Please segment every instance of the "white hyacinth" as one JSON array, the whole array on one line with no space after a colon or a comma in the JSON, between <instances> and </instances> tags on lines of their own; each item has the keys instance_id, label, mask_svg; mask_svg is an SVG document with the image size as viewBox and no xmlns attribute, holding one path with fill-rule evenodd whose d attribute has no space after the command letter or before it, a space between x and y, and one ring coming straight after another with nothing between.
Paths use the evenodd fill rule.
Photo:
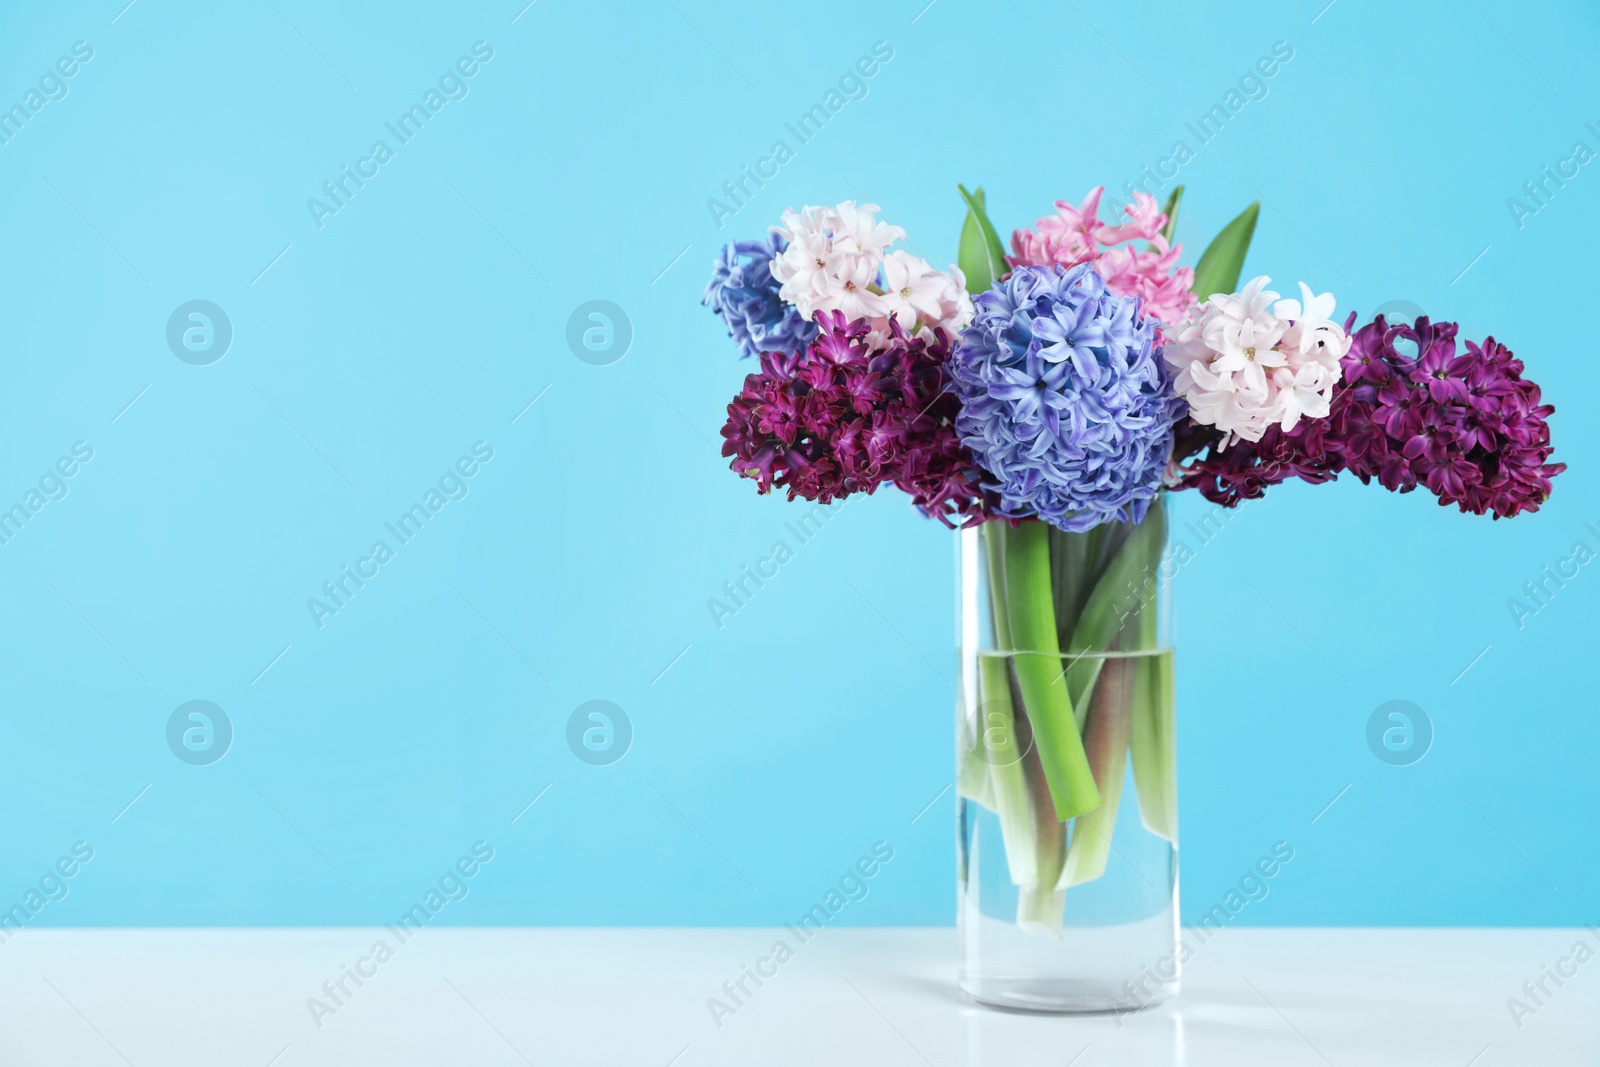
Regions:
<instances>
[{"instance_id":1,"label":"white hyacinth","mask_svg":"<svg viewBox=\"0 0 1600 1067\"><path fill-rule=\"evenodd\" d=\"M1300 282L1302 300L1285 299L1265 288L1271 278L1262 275L1251 280L1239 294L1216 294L1197 308L1177 327L1164 349L1165 360L1174 373L1176 391L1188 402L1193 420L1224 432L1224 446L1236 438L1254 442L1274 423L1287 433L1303 418L1327 418L1333 391L1341 376L1340 361L1352 341L1332 318L1336 304L1333 294L1314 296L1308 286Z\"/></svg>"},{"instance_id":2,"label":"white hyacinth","mask_svg":"<svg viewBox=\"0 0 1600 1067\"><path fill-rule=\"evenodd\" d=\"M970 321L974 310L959 268L939 272L919 256L889 247L906 236L904 230L877 219L878 205L846 201L832 207L809 206L800 211L786 210L776 231L789 243L786 249L771 262L772 274L780 284L780 297L811 319L817 311L842 311L848 319L868 319L872 334L880 339L888 334L888 318L895 317L908 334L920 326L944 328L952 336Z\"/></svg>"}]
</instances>

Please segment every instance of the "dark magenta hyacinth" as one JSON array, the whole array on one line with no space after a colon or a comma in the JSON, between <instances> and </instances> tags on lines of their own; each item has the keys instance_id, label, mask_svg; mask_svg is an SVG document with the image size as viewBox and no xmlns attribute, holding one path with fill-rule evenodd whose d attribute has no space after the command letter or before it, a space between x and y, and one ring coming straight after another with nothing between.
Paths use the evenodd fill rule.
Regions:
<instances>
[{"instance_id":1,"label":"dark magenta hyacinth","mask_svg":"<svg viewBox=\"0 0 1600 1067\"><path fill-rule=\"evenodd\" d=\"M1464 354L1456 348L1457 324L1420 318L1412 325L1390 324L1381 315L1353 335L1353 345L1341 362L1342 378L1327 420L1304 420L1287 434L1273 427L1257 443L1237 442L1219 451L1215 440L1208 443L1205 455L1184 468L1183 486L1198 488L1207 499L1228 506L1262 496L1266 488L1292 477L1322 483L1345 471L1401 493L1423 486L1438 497L1441 505L1457 504L1461 511L1503 518L1537 510L1551 493L1551 480L1566 464L1547 462L1552 451L1548 422L1554 406L1541 403L1540 386L1521 377L1525 365L1491 336L1481 344L1466 342ZM1397 350L1397 339L1416 345L1414 358Z\"/></svg>"},{"instance_id":2,"label":"dark magenta hyacinth","mask_svg":"<svg viewBox=\"0 0 1600 1067\"><path fill-rule=\"evenodd\" d=\"M919 509L953 527L957 518L978 522L989 515L978 480L983 476L953 427L958 401L948 390L949 339L941 329L908 336L893 318L888 338L873 339L864 320L847 321L840 310L815 316L820 332L803 355L761 354L761 371L747 376L741 393L729 404L722 455L732 457L731 469L755 479L760 493L783 487L791 500L798 497L825 503L891 483L908 492Z\"/></svg>"}]
</instances>

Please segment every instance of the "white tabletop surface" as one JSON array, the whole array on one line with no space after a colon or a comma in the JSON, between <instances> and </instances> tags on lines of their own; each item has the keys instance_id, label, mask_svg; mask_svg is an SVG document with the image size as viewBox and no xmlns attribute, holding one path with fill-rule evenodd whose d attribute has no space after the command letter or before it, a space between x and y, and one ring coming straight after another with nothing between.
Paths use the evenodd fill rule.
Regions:
<instances>
[{"instance_id":1,"label":"white tabletop surface","mask_svg":"<svg viewBox=\"0 0 1600 1067\"><path fill-rule=\"evenodd\" d=\"M955 935L952 929L832 929L823 931L717 1027L706 1001L767 950L778 932L762 930L423 930L372 971L318 1026L307 1002L330 980L363 957L386 930L25 930L0 947L0 1065L297 1067L314 1064L624 1065L690 1067L724 1064L915 1067L1156 1065L1489 1067L1600 1064L1600 960L1571 956L1577 940L1600 950L1600 936L1585 930L1228 929L1204 946L1186 969L1183 993L1172 1003L1128 1016L1049 1017L997 1012L966 1003L954 988ZM1536 1005L1522 987L1557 966L1577 974L1546 985ZM1511 997L1534 1009L1513 1020Z\"/></svg>"}]
</instances>

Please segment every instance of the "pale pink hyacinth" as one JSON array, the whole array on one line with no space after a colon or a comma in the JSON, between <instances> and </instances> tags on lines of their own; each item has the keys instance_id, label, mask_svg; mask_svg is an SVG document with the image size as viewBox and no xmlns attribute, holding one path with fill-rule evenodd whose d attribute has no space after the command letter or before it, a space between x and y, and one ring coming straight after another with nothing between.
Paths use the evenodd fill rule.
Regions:
<instances>
[{"instance_id":1,"label":"pale pink hyacinth","mask_svg":"<svg viewBox=\"0 0 1600 1067\"><path fill-rule=\"evenodd\" d=\"M940 272L919 256L889 247L905 237L904 229L879 220L877 205L846 201L832 207L807 206L800 211L785 210L781 225L773 228L788 244L772 261L771 270L780 287L780 297L810 319L818 312L842 311L849 319L865 319L869 324L869 338L887 339L891 315L909 332L939 326L952 336L971 321L973 309L962 272L955 266Z\"/></svg>"},{"instance_id":2,"label":"pale pink hyacinth","mask_svg":"<svg viewBox=\"0 0 1600 1067\"><path fill-rule=\"evenodd\" d=\"M971 321L975 309L966 290L964 273L954 264L945 271L936 270L925 259L902 250L892 250L883 259L883 299L889 310L903 325L909 322L920 323L924 328L942 327L952 338ZM887 322L880 327L875 323L874 328L887 332Z\"/></svg>"},{"instance_id":3,"label":"pale pink hyacinth","mask_svg":"<svg viewBox=\"0 0 1600 1067\"><path fill-rule=\"evenodd\" d=\"M1168 220L1151 195L1139 191L1124 209L1127 220L1119 225L1107 225L1097 217L1104 186L1096 186L1076 208L1069 201L1056 201L1056 214L1039 219L1035 231L1017 230L1012 234L1013 255L1006 257L1011 267L1056 265L1066 268L1091 262L1115 295L1143 297L1142 314L1169 328L1181 322L1194 304L1193 269L1176 265L1183 246L1170 244L1161 232ZM1154 248L1140 248L1131 242L1146 241Z\"/></svg>"},{"instance_id":4,"label":"pale pink hyacinth","mask_svg":"<svg viewBox=\"0 0 1600 1067\"><path fill-rule=\"evenodd\" d=\"M1262 275L1251 280L1238 294L1215 294L1173 330L1163 355L1175 378L1175 389L1187 401L1194 422L1215 427L1224 434L1223 448L1237 438L1256 443L1274 423L1287 433L1303 418L1318 419L1329 416L1333 391L1341 376L1340 360L1350 348L1351 339L1332 317L1337 303L1332 294L1315 295L1300 282L1302 300L1284 299L1266 287L1271 278Z\"/></svg>"}]
</instances>

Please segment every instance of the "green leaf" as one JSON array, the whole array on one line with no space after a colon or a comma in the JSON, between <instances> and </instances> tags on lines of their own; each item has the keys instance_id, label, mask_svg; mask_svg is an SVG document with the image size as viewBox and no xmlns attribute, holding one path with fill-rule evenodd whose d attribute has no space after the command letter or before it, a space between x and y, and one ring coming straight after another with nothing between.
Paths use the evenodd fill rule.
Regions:
<instances>
[{"instance_id":1,"label":"green leaf","mask_svg":"<svg viewBox=\"0 0 1600 1067\"><path fill-rule=\"evenodd\" d=\"M985 213L984 191L980 186L975 193L969 193L964 186L958 185L958 190L968 206L968 212L962 230L958 251L958 263L965 277L968 293L975 295L988 290L1007 270L1004 255L1004 248L996 231Z\"/></svg>"},{"instance_id":2,"label":"green leaf","mask_svg":"<svg viewBox=\"0 0 1600 1067\"><path fill-rule=\"evenodd\" d=\"M1223 229L1204 252L1195 268L1194 295L1202 302L1217 293L1232 293L1236 290L1259 213L1259 201L1255 201Z\"/></svg>"},{"instance_id":3,"label":"green leaf","mask_svg":"<svg viewBox=\"0 0 1600 1067\"><path fill-rule=\"evenodd\" d=\"M1184 190L1184 186L1180 184L1174 188L1162 209L1162 213L1167 216L1167 221L1160 232L1162 237L1170 244L1173 238L1182 197Z\"/></svg>"}]
</instances>

